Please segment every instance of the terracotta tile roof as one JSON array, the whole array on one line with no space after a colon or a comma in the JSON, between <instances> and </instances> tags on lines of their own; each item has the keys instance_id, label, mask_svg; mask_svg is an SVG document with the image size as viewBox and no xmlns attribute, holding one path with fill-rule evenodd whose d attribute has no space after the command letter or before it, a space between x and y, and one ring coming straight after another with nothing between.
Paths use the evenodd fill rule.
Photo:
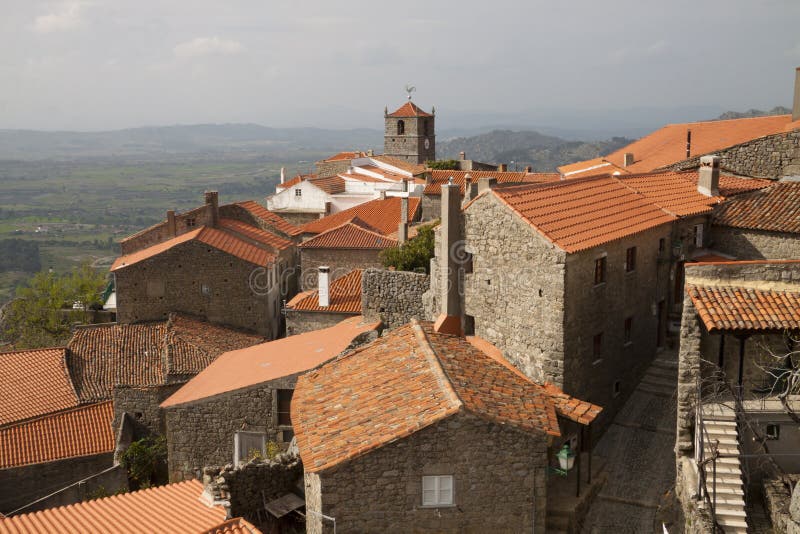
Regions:
<instances>
[{"instance_id":1,"label":"terracotta tile roof","mask_svg":"<svg viewBox=\"0 0 800 534\"><path fill-rule=\"evenodd\" d=\"M739 196L726 202L715 211L713 218L713 224L723 226L752 229L777 232L800 233L800 182L778 182L766 188Z\"/></svg>"},{"instance_id":2,"label":"terracotta tile roof","mask_svg":"<svg viewBox=\"0 0 800 534\"><path fill-rule=\"evenodd\" d=\"M340 226L356 217L377 231L385 235L396 231L400 221L400 211L401 199L397 197L388 197L384 199L376 199L307 223L301 226L301 233L318 234ZM417 197L409 197L408 202L408 221L416 220L421 198Z\"/></svg>"},{"instance_id":3,"label":"terracotta tile roof","mask_svg":"<svg viewBox=\"0 0 800 534\"><path fill-rule=\"evenodd\" d=\"M344 151L324 159L320 162L330 162L346 160L350 160L363 157L366 157L366 153L362 151Z\"/></svg>"},{"instance_id":4,"label":"terracotta tile roof","mask_svg":"<svg viewBox=\"0 0 800 534\"><path fill-rule=\"evenodd\" d=\"M281 184L276 184L276 189L281 190L291 187L305 180L317 176L314 174L310 174L306 175L298 175L289 180L288 180Z\"/></svg>"},{"instance_id":5,"label":"terracotta tile roof","mask_svg":"<svg viewBox=\"0 0 800 534\"><path fill-rule=\"evenodd\" d=\"M111 266L111 271L121 269L153 257L184 243L194 240L220 250L252 264L263 266L268 264L275 260L275 254L262 246L257 246L233 233L223 229L204 226L198 229L146 248L118 257Z\"/></svg>"},{"instance_id":6,"label":"terracotta tile roof","mask_svg":"<svg viewBox=\"0 0 800 534\"><path fill-rule=\"evenodd\" d=\"M547 382L543 387L545 391L555 406L556 411L559 415L584 425L591 423L599 414L603 409L599 406L576 398L568 395L556 385Z\"/></svg>"},{"instance_id":7,"label":"terracotta tile roof","mask_svg":"<svg viewBox=\"0 0 800 534\"><path fill-rule=\"evenodd\" d=\"M112 425L114 414L112 401L73 408L0 429L0 469L90 455L94 455L113 452L115 447Z\"/></svg>"},{"instance_id":8,"label":"terracotta tile roof","mask_svg":"<svg viewBox=\"0 0 800 534\"><path fill-rule=\"evenodd\" d=\"M375 165L362 165L354 167L351 173L341 173L337 175L346 180L357 180L367 182L379 183L394 182L400 182L405 179L412 180L407 174L401 174L384 169ZM377 178L366 173L368 172L379 175L382 178Z\"/></svg>"},{"instance_id":9,"label":"terracotta tile roof","mask_svg":"<svg viewBox=\"0 0 800 534\"><path fill-rule=\"evenodd\" d=\"M616 166L623 168L624 153L634 153L635 162L624 169L629 172L638 173L652 171L687 159L686 154L687 131L691 130L691 157L707 154L757 138L785 131L791 121L791 115L774 116L688 123L670 124L608 155L604 159ZM589 167L595 164L596 159L559 168L563 173L565 168L578 169L583 165Z\"/></svg>"},{"instance_id":10,"label":"terracotta tile roof","mask_svg":"<svg viewBox=\"0 0 800 534\"><path fill-rule=\"evenodd\" d=\"M554 435L559 434L555 405L544 389L466 339L433 332L431 323L413 322L392 331L375 341L298 378L291 408L299 451L306 470L312 472L324 470L406 436L463 410L493 422L511 425L526 431L536 431Z\"/></svg>"},{"instance_id":11,"label":"terracotta tile roof","mask_svg":"<svg viewBox=\"0 0 800 534\"><path fill-rule=\"evenodd\" d=\"M49 348L0 353L0 426L1 426L79 405L78 399L69 376L67 368L64 348Z\"/></svg>"},{"instance_id":12,"label":"terracotta tile roof","mask_svg":"<svg viewBox=\"0 0 800 534\"><path fill-rule=\"evenodd\" d=\"M246 348L225 353L161 404L162 409L207 398L259 384L308 370L336 356L346 349L357 337L378 327L380 322L367 323L360 316L347 319L331 327L275 340Z\"/></svg>"},{"instance_id":13,"label":"terracotta tile roof","mask_svg":"<svg viewBox=\"0 0 800 534\"><path fill-rule=\"evenodd\" d=\"M282 238L269 232L237 220L221 218L219 222L220 227L227 231L235 233L263 244L278 250L284 250L294 244L290 241Z\"/></svg>"},{"instance_id":14,"label":"terracotta tile roof","mask_svg":"<svg viewBox=\"0 0 800 534\"><path fill-rule=\"evenodd\" d=\"M249 522L242 518L233 518L202 532L201 534L262 534L262 532Z\"/></svg>"},{"instance_id":15,"label":"terracotta tile roof","mask_svg":"<svg viewBox=\"0 0 800 534\"><path fill-rule=\"evenodd\" d=\"M687 284L687 291L699 315L709 332L718 331L739 331L743 330L774 331L795 330L800 328L800 292L777 291L747 287L703 286Z\"/></svg>"},{"instance_id":16,"label":"terracotta tile roof","mask_svg":"<svg viewBox=\"0 0 800 534\"><path fill-rule=\"evenodd\" d=\"M345 182L340 176L336 175L336 176L321 177L310 179L308 181L329 194L337 194L345 192Z\"/></svg>"},{"instance_id":17,"label":"terracotta tile roof","mask_svg":"<svg viewBox=\"0 0 800 534\"><path fill-rule=\"evenodd\" d=\"M397 245L397 241L364 227L367 226L358 217L340 226L319 234L305 241L298 246L303 249L312 248L362 249L386 249Z\"/></svg>"},{"instance_id":18,"label":"terracotta tile roof","mask_svg":"<svg viewBox=\"0 0 800 534\"><path fill-rule=\"evenodd\" d=\"M249 211L251 214L289 236L293 236L299 234L299 229L278 215L268 210L263 206L252 200L237 203L237 205Z\"/></svg>"},{"instance_id":19,"label":"terracotta tile roof","mask_svg":"<svg viewBox=\"0 0 800 534\"><path fill-rule=\"evenodd\" d=\"M596 158L594 159L562 166L557 169L565 178L570 179L603 174L628 174L630 171L622 167L615 165L604 158Z\"/></svg>"},{"instance_id":20,"label":"terracotta tile roof","mask_svg":"<svg viewBox=\"0 0 800 534\"><path fill-rule=\"evenodd\" d=\"M408 117L432 117L433 115L424 111L415 104L409 100L396 110L388 115L390 117L397 117L401 118Z\"/></svg>"},{"instance_id":21,"label":"terracotta tile roof","mask_svg":"<svg viewBox=\"0 0 800 534\"><path fill-rule=\"evenodd\" d=\"M423 173L427 170L426 165L412 163L396 157L387 155L379 155L377 156L372 156L371 159L378 161L405 171L411 173L414 177Z\"/></svg>"},{"instance_id":22,"label":"terracotta tile roof","mask_svg":"<svg viewBox=\"0 0 800 534\"><path fill-rule=\"evenodd\" d=\"M287 309L294 311L307 311L326 312L349 313L360 314L362 309L361 299L363 270L356 269L331 282L329 288L329 306L325 307L319 306L318 289L306 291L295 296L287 305Z\"/></svg>"},{"instance_id":23,"label":"terracotta tile roof","mask_svg":"<svg viewBox=\"0 0 800 534\"><path fill-rule=\"evenodd\" d=\"M562 181L550 184L514 186L492 190L494 194L552 243L569 253L587 249L676 220L676 216L665 211L641 194L628 187L617 177L595 177Z\"/></svg>"},{"instance_id":24,"label":"terracotta tile roof","mask_svg":"<svg viewBox=\"0 0 800 534\"><path fill-rule=\"evenodd\" d=\"M427 195L441 195L441 185L448 183L450 177L452 177L455 184L459 185L462 196L465 192L466 175L470 175L471 179L475 184L482 177L496 178L498 183L543 183L557 181L561 180L559 173L537 173L515 172L487 171L462 171L440 170L431 170L431 182L426 185L423 192Z\"/></svg>"},{"instance_id":25,"label":"terracotta tile roof","mask_svg":"<svg viewBox=\"0 0 800 534\"><path fill-rule=\"evenodd\" d=\"M109 399L114 385L142 386L154 386L166 383L168 377L190 375L198 373L225 351L249 346L264 341L262 337L219 326L178 314L172 314L169 320L157 322L136 324L115 324L96 325L77 329L68 345L69 353L67 362L81 403Z\"/></svg>"},{"instance_id":26,"label":"terracotta tile roof","mask_svg":"<svg viewBox=\"0 0 800 534\"><path fill-rule=\"evenodd\" d=\"M11 517L0 520L0 534L32 534L36 533L69 534L88 532L95 534L144 534L148 533L199 534L221 525L226 521L226 510L221 506L208 506L200 497L203 491L203 485L196 479L79 503Z\"/></svg>"}]
</instances>

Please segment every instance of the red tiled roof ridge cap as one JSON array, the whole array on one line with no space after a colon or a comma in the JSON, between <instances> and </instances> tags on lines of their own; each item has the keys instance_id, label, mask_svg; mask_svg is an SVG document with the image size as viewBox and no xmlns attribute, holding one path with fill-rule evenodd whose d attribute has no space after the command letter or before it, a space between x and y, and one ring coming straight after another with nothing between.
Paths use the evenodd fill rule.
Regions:
<instances>
[{"instance_id":1,"label":"red tiled roof ridge cap","mask_svg":"<svg viewBox=\"0 0 800 534\"><path fill-rule=\"evenodd\" d=\"M33 417L3 425L0 430L7 430L22 426L29 425L35 422L72 413L78 411L86 410L101 407L113 403L112 399L102 401L90 402L62 409L52 412L37 415Z\"/></svg>"},{"instance_id":2,"label":"red tiled roof ridge cap","mask_svg":"<svg viewBox=\"0 0 800 534\"><path fill-rule=\"evenodd\" d=\"M0 352L0 358L6 355L23 353L28 352L50 351L53 350L66 350L67 346L52 346L50 347L33 348L25 349L20 349ZM79 325L82 326L89 326L87 325Z\"/></svg>"},{"instance_id":3,"label":"red tiled roof ridge cap","mask_svg":"<svg viewBox=\"0 0 800 534\"><path fill-rule=\"evenodd\" d=\"M412 318L409 324L415 336L416 341L426 358L428 364L436 377L437 383L439 383L443 393L447 396L452 408L460 410L464 408L464 402L460 397L450 378L440 362L440 357L436 352L429 340L427 334L418 320Z\"/></svg>"}]
</instances>

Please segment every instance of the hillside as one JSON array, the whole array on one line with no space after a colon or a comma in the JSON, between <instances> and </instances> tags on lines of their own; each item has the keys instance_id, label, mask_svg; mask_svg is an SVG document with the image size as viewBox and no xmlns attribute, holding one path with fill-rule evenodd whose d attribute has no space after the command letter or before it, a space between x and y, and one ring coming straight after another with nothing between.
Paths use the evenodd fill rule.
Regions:
<instances>
[{"instance_id":1,"label":"hillside","mask_svg":"<svg viewBox=\"0 0 800 534\"><path fill-rule=\"evenodd\" d=\"M753 109L744 112L728 111L718 116L715 120L724 120L746 118L760 117L765 116L792 114L792 109L782 106L777 106L768 111Z\"/></svg>"}]
</instances>

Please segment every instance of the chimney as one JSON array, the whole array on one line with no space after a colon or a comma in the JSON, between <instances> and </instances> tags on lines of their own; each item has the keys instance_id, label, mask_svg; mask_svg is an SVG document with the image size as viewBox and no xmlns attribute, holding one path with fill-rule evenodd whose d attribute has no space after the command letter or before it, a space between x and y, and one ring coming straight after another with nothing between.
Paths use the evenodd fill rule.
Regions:
<instances>
[{"instance_id":1,"label":"chimney","mask_svg":"<svg viewBox=\"0 0 800 534\"><path fill-rule=\"evenodd\" d=\"M460 153L459 151L459 159L463 161L467 158L466 157L465 151L461 151Z\"/></svg>"},{"instance_id":2,"label":"chimney","mask_svg":"<svg viewBox=\"0 0 800 534\"><path fill-rule=\"evenodd\" d=\"M404 194L401 198L400 207L400 221L398 227L398 243L402 245L407 241L408 237L408 182L404 178L402 184Z\"/></svg>"},{"instance_id":3,"label":"chimney","mask_svg":"<svg viewBox=\"0 0 800 534\"><path fill-rule=\"evenodd\" d=\"M686 159L689 159L691 156L691 130L689 129L687 130L686 151Z\"/></svg>"},{"instance_id":4,"label":"chimney","mask_svg":"<svg viewBox=\"0 0 800 534\"><path fill-rule=\"evenodd\" d=\"M442 184L441 192L440 249L438 253L441 280L440 285L442 293L440 314L434 325L434 330L438 332L463 336L461 300L459 281L460 267L458 261L457 244L461 239L461 207L460 188L451 179L448 184Z\"/></svg>"},{"instance_id":5,"label":"chimney","mask_svg":"<svg viewBox=\"0 0 800 534\"><path fill-rule=\"evenodd\" d=\"M480 177L478 183L478 195L486 191L495 187L497 183L497 179L493 177Z\"/></svg>"},{"instance_id":6,"label":"chimney","mask_svg":"<svg viewBox=\"0 0 800 534\"><path fill-rule=\"evenodd\" d=\"M698 192L709 197L719 195L720 159L721 157L714 155L700 157L700 162L698 184Z\"/></svg>"},{"instance_id":7,"label":"chimney","mask_svg":"<svg viewBox=\"0 0 800 534\"><path fill-rule=\"evenodd\" d=\"M318 269L318 298L320 307L329 307L329 277L330 267L326 266L320 266Z\"/></svg>"},{"instance_id":8,"label":"chimney","mask_svg":"<svg viewBox=\"0 0 800 534\"><path fill-rule=\"evenodd\" d=\"M624 153L623 160L623 167L627 167L631 166L634 162L634 154L632 153Z\"/></svg>"},{"instance_id":9,"label":"chimney","mask_svg":"<svg viewBox=\"0 0 800 534\"><path fill-rule=\"evenodd\" d=\"M367 156L369 157L373 157L374 156L374 152L373 149L369 149L367 152Z\"/></svg>"},{"instance_id":10,"label":"chimney","mask_svg":"<svg viewBox=\"0 0 800 534\"><path fill-rule=\"evenodd\" d=\"M218 204L218 191L205 191L205 204L210 207L211 213L211 217L210 226L214 227L218 226L219 215Z\"/></svg>"},{"instance_id":11,"label":"chimney","mask_svg":"<svg viewBox=\"0 0 800 534\"><path fill-rule=\"evenodd\" d=\"M532 173L532 166L525 166L524 171L527 173Z\"/></svg>"},{"instance_id":12,"label":"chimney","mask_svg":"<svg viewBox=\"0 0 800 534\"><path fill-rule=\"evenodd\" d=\"M283 167L281 167L280 172L280 183L283 184L285 183L285 168Z\"/></svg>"},{"instance_id":13,"label":"chimney","mask_svg":"<svg viewBox=\"0 0 800 534\"><path fill-rule=\"evenodd\" d=\"M792 121L796 121L800 120L800 67L797 67L795 80L794 93L792 117Z\"/></svg>"},{"instance_id":14,"label":"chimney","mask_svg":"<svg viewBox=\"0 0 800 534\"><path fill-rule=\"evenodd\" d=\"M177 235L177 230L175 214L175 210L167 210L167 227L169 236L174 237Z\"/></svg>"},{"instance_id":15,"label":"chimney","mask_svg":"<svg viewBox=\"0 0 800 534\"><path fill-rule=\"evenodd\" d=\"M468 202L477 196L478 192L478 182L473 180L470 174L465 174L465 195L464 202Z\"/></svg>"},{"instance_id":16,"label":"chimney","mask_svg":"<svg viewBox=\"0 0 800 534\"><path fill-rule=\"evenodd\" d=\"M379 197L381 200L385 200L386 198L386 190L380 190L379 193Z\"/></svg>"},{"instance_id":17,"label":"chimney","mask_svg":"<svg viewBox=\"0 0 800 534\"><path fill-rule=\"evenodd\" d=\"M503 172L507 172L508 166L507 168L507 164L503 163L498 165L498 171Z\"/></svg>"}]
</instances>

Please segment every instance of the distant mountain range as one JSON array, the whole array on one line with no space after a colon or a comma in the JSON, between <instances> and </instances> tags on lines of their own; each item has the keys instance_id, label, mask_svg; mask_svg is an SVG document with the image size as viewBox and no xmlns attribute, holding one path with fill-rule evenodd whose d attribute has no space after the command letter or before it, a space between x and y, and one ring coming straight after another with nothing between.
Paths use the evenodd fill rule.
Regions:
<instances>
[{"instance_id":1,"label":"distant mountain range","mask_svg":"<svg viewBox=\"0 0 800 534\"><path fill-rule=\"evenodd\" d=\"M777 106L768 111L753 109L743 112L728 111L717 117L717 120L723 120L769 116L791 114L792 110L783 106Z\"/></svg>"}]
</instances>

